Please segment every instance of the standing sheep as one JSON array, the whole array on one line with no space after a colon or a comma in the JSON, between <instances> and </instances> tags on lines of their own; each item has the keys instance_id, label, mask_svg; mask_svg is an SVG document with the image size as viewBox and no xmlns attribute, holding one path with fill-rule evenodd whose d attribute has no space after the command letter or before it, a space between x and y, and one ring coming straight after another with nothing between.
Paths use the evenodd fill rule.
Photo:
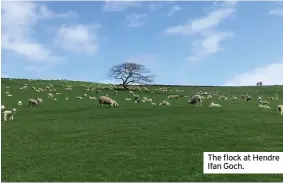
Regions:
<instances>
[{"instance_id":1,"label":"standing sheep","mask_svg":"<svg viewBox=\"0 0 283 183\"><path fill-rule=\"evenodd\" d=\"M29 102L29 106L33 106L31 107L38 106L39 105L37 100L33 99L30 99Z\"/></svg>"},{"instance_id":2,"label":"standing sheep","mask_svg":"<svg viewBox=\"0 0 283 183\"><path fill-rule=\"evenodd\" d=\"M278 105L277 109L278 107L278 110L279 114L283 115L283 105Z\"/></svg>"},{"instance_id":3,"label":"standing sheep","mask_svg":"<svg viewBox=\"0 0 283 183\"><path fill-rule=\"evenodd\" d=\"M16 110L14 107L11 111L9 110L3 112L4 120L5 121L7 121L7 118L10 118L8 119L13 120L13 117L16 112Z\"/></svg>"},{"instance_id":4,"label":"standing sheep","mask_svg":"<svg viewBox=\"0 0 283 183\"><path fill-rule=\"evenodd\" d=\"M100 107L104 105L102 104L107 104L111 106L112 107L118 107L119 105L117 102L109 97L105 96L100 96L98 100L99 104Z\"/></svg>"},{"instance_id":5,"label":"standing sheep","mask_svg":"<svg viewBox=\"0 0 283 183\"><path fill-rule=\"evenodd\" d=\"M192 96L188 101L189 106L191 104L197 104L197 106L202 106L202 100L200 95L196 95Z\"/></svg>"}]
</instances>

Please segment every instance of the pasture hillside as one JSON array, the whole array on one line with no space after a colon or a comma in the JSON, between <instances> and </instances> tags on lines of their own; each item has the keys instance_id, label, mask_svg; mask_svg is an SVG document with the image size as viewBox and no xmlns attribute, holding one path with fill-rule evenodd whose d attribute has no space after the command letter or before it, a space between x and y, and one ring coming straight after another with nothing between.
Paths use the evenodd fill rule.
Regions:
<instances>
[{"instance_id":1,"label":"pasture hillside","mask_svg":"<svg viewBox=\"0 0 283 183\"><path fill-rule=\"evenodd\" d=\"M162 86L147 86L148 91L143 91L134 90L139 96L151 98L157 104L156 108L147 102L138 104L124 98L130 98L127 91L118 90L118 95L114 94L114 90L98 84L67 81L55 80L57 81L2 79L1 88L1 104L8 109L16 107L17 111L13 121L1 121L2 143L2 181L40 182L47 181L81 182L108 181L264 181L272 182L282 180L282 175L203 175L203 152L266 152L270 151L283 152L283 116L277 115L276 106L283 103L283 86L241 87L211 87L169 86L167 91L156 90ZM203 107L189 107L187 103L188 98L182 97L178 99L168 100L167 95L176 94L183 96L192 95L199 91L210 92L219 92L210 99L203 99ZM96 97L107 94L119 103L121 107L97 107L98 100L89 100L83 93ZM271 109L258 108L257 95L262 95L264 99L269 101ZM44 100L40 107L28 107L28 99L40 97ZM49 90L37 92L31 88L45 88L48 84L52 84L55 91L51 92L57 100L48 97ZM230 98L235 95L238 100L219 100L217 95L224 95ZM252 96L252 101L244 101L240 96L247 93ZM221 104L221 108L209 108L208 106L211 101ZM163 99L170 101L171 105L167 107L158 105ZM85 88L90 85L100 89L100 94ZM271 100L267 97L274 96L277 92L279 100ZM72 91L65 91L66 85L72 85ZM16 106L19 100L23 102L23 106ZM28 90L20 89L25 84L28 86ZM82 100L76 99L76 96L83 96ZM5 92L9 92L13 96L8 96ZM56 96L56 92L63 93ZM179 93L175 90L184 90Z\"/></svg>"}]
</instances>

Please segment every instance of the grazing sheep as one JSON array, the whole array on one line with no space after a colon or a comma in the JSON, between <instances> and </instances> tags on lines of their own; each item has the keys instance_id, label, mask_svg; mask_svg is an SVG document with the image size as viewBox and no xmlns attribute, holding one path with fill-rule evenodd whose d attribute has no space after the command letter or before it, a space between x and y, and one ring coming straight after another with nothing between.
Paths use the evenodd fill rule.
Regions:
<instances>
[{"instance_id":1,"label":"grazing sheep","mask_svg":"<svg viewBox=\"0 0 283 183\"><path fill-rule=\"evenodd\" d=\"M208 99L212 99L213 98L212 95L208 95L207 98Z\"/></svg>"},{"instance_id":2,"label":"grazing sheep","mask_svg":"<svg viewBox=\"0 0 283 183\"><path fill-rule=\"evenodd\" d=\"M22 101L18 101L18 106L22 106Z\"/></svg>"},{"instance_id":3,"label":"grazing sheep","mask_svg":"<svg viewBox=\"0 0 283 183\"><path fill-rule=\"evenodd\" d=\"M33 99L30 99L29 102L29 106L33 106L31 107L38 106L39 105L37 100Z\"/></svg>"},{"instance_id":4,"label":"grazing sheep","mask_svg":"<svg viewBox=\"0 0 283 183\"><path fill-rule=\"evenodd\" d=\"M213 102L211 102L209 106L210 107L221 107L221 105L220 104L216 104Z\"/></svg>"},{"instance_id":5,"label":"grazing sheep","mask_svg":"<svg viewBox=\"0 0 283 183\"><path fill-rule=\"evenodd\" d=\"M271 108L267 105L265 105L259 104L260 109L261 108L269 109Z\"/></svg>"},{"instance_id":6,"label":"grazing sheep","mask_svg":"<svg viewBox=\"0 0 283 183\"><path fill-rule=\"evenodd\" d=\"M117 102L109 97L105 96L100 96L98 100L99 102L99 106L103 106L103 104L107 104L111 106L112 107L118 107L119 105Z\"/></svg>"},{"instance_id":7,"label":"grazing sheep","mask_svg":"<svg viewBox=\"0 0 283 183\"><path fill-rule=\"evenodd\" d=\"M249 96L247 96L245 100L248 101L250 101L252 98Z\"/></svg>"},{"instance_id":8,"label":"grazing sheep","mask_svg":"<svg viewBox=\"0 0 283 183\"><path fill-rule=\"evenodd\" d=\"M38 98L36 99L39 105L44 101L40 98Z\"/></svg>"},{"instance_id":9,"label":"grazing sheep","mask_svg":"<svg viewBox=\"0 0 283 183\"><path fill-rule=\"evenodd\" d=\"M232 100L237 100L237 97L232 97Z\"/></svg>"},{"instance_id":10,"label":"grazing sheep","mask_svg":"<svg viewBox=\"0 0 283 183\"><path fill-rule=\"evenodd\" d=\"M51 93L49 93L48 96L48 98L53 98L53 94Z\"/></svg>"},{"instance_id":11,"label":"grazing sheep","mask_svg":"<svg viewBox=\"0 0 283 183\"><path fill-rule=\"evenodd\" d=\"M135 95L133 91L129 91L129 95Z\"/></svg>"},{"instance_id":12,"label":"grazing sheep","mask_svg":"<svg viewBox=\"0 0 283 183\"><path fill-rule=\"evenodd\" d=\"M189 106L191 104L197 104L197 106L202 106L202 100L200 95L196 95L192 96L188 101Z\"/></svg>"},{"instance_id":13,"label":"grazing sheep","mask_svg":"<svg viewBox=\"0 0 283 183\"><path fill-rule=\"evenodd\" d=\"M283 115L283 105L278 105L277 110L278 108L278 112L282 115Z\"/></svg>"},{"instance_id":14,"label":"grazing sheep","mask_svg":"<svg viewBox=\"0 0 283 183\"><path fill-rule=\"evenodd\" d=\"M170 106L170 103L168 101L164 100L158 105L161 106Z\"/></svg>"},{"instance_id":15,"label":"grazing sheep","mask_svg":"<svg viewBox=\"0 0 283 183\"><path fill-rule=\"evenodd\" d=\"M7 118L11 119L9 120L13 120L13 118L14 114L15 116L16 110L14 107L11 111L9 110L3 112L4 120L5 121L7 121Z\"/></svg>"}]
</instances>

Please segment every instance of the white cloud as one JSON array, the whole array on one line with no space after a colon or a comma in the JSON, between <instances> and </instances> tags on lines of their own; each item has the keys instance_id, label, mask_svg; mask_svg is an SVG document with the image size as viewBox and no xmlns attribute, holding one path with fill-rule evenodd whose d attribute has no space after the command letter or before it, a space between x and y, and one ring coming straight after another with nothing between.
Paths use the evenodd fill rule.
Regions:
<instances>
[{"instance_id":1,"label":"white cloud","mask_svg":"<svg viewBox=\"0 0 283 183\"><path fill-rule=\"evenodd\" d=\"M215 27L222 21L225 19L229 18L234 12L235 10L232 8L225 8L223 9L219 9L215 11L212 12L206 16L198 19L193 20L190 22L185 24L172 27L166 29L166 32L170 34L176 34L189 35L193 33L202 33L202 32Z\"/></svg>"},{"instance_id":2,"label":"white cloud","mask_svg":"<svg viewBox=\"0 0 283 183\"><path fill-rule=\"evenodd\" d=\"M205 16L197 19L192 20L184 24L168 28L164 31L168 34L177 34L185 36L190 36L194 34L198 34L202 37L198 40L194 41L191 51L193 55L188 57L188 60L198 60L204 58L204 57L217 52L223 50L220 46L221 42L225 40L234 36L234 33L229 31L216 31L217 26L225 20L229 18L234 14L236 2L232 1L233 2L227 2L221 3L217 9L212 11Z\"/></svg>"},{"instance_id":3,"label":"white cloud","mask_svg":"<svg viewBox=\"0 0 283 183\"><path fill-rule=\"evenodd\" d=\"M245 73L240 74L235 76L224 83L225 86L243 86L256 85L257 81L262 81L264 85L282 85L283 83L282 77L283 65L283 61L280 61L282 62L270 64L263 67L259 67Z\"/></svg>"},{"instance_id":4,"label":"white cloud","mask_svg":"<svg viewBox=\"0 0 283 183\"><path fill-rule=\"evenodd\" d=\"M33 36L35 32L34 28L38 21L43 19L54 18L65 18L77 15L74 13L70 12L63 14L58 14L48 9L45 5L39 4L32 2L26 2L21 1L17 2L2 2L2 48L16 53L25 56L28 60L37 61L52 62L59 61L60 57L53 54L51 50L47 49L44 44L40 44Z\"/></svg>"},{"instance_id":5,"label":"white cloud","mask_svg":"<svg viewBox=\"0 0 283 183\"><path fill-rule=\"evenodd\" d=\"M201 40L195 41L192 46L193 48L193 50L194 56L192 56L188 57L188 60L195 60L203 58L208 55L219 52L219 51L223 50L220 45L221 42L229 38L230 38L234 37L234 33L230 32L213 32L215 33L210 33L204 36L205 37Z\"/></svg>"},{"instance_id":6,"label":"white cloud","mask_svg":"<svg viewBox=\"0 0 283 183\"><path fill-rule=\"evenodd\" d=\"M76 25L62 25L57 31L55 39L54 38L54 43L59 46L64 50L76 53L88 53L93 54L91 53L97 52L96 51L98 47L97 42L96 31L98 27L99 26L93 25L88 25L78 24Z\"/></svg>"},{"instance_id":7,"label":"white cloud","mask_svg":"<svg viewBox=\"0 0 283 183\"><path fill-rule=\"evenodd\" d=\"M142 14L134 14L136 13L129 15L126 17L126 19L128 22L128 27L139 27L143 26L146 22L147 15L146 13Z\"/></svg>"},{"instance_id":8,"label":"white cloud","mask_svg":"<svg viewBox=\"0 0 283 183\"><path fill-rule=\"evenodd\" d=\"M128 8L135 7L135 8L140 7L140 2L126 1L105 1L105 3L103 7L103 10L106 12L122 12L128 9Z\"/></svg>"},{"instance_id":9,"label":"white cloud","mask_svg":"<svg viewBox=\"0 0 283 183\"><path fill-rule=\"evenodd\" d=\"M152 12L162 8L163 6L164 5L160 2L153 4L149 4L148 6L150 10L151 12L152 10Z\"/></svg>"},{"instance_id":10,"label":"white cloud","mask_svg":"<svg viewBox=\"0 0 283 183\"><path fill-rule=\"evenodd\" d=\"M283 16L283 8L279 9L279 8L271 10L267 13L270 15L272 15Z\"/></svg>"},{"instance_id":11,"label":"white cloud","mask_svg":"<svg viewBox=\"0 0 283 183\"><path fill-rule=\"evenodd\" d=\"M179 11L183 9L178 5L174 5L172 6L171 6L168 14L167 15L167 16L171 16L178 12Z\"/></svg>"}]
</instances>

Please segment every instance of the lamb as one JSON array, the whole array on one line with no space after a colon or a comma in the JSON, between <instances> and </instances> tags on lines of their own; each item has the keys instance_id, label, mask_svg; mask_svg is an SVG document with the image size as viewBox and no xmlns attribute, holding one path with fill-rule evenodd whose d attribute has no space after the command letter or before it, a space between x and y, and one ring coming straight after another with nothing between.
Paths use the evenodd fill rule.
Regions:
<instances>
[{"instance_id":1,"label":"lamb","mask_svg":"<svg viewBox=\"0 0 283 183\"><path fill-rule=\"evenodd\" d=\"M200 95L196 95L192 96L188 101L189 106L191 104L197 104L197 106L202 106L202 100Z\"/></svg>"},{"instance_id":2,"label":"lamb","mask_svg":"<svg viewBox=\"0 0 283 183\"><path fill-rule=\"evenodd\" d=\"M221 107L221 105L220 104L216 104L213 102L211 102L209 106L210 107Z\"/></svg>"},{"instance_id":3,"label":"lamb","mask_svg":"<svg viewBox=\"0 0 283 183\"><path fill-rule=\"evenodd\" d=\"M18 101L18 106L22 106L22 102L20 101Z\"/></svg>"},{"instance_id":4,"label":"lamb","mask_svg":"<svg viewBox=\"0 0 283 183\"><path fill-rule=\"evenodd\" d=\"M29 102L29 106L33 106L31 107L38 106L39 105L38 101L34 99L30 99Z\"/></svg>"},{"instance_id":5,"label":"lamb","mask_svg":"<svg viewBox=\"0 0 283 183\"><path fill-rule=\"evenodd\" d=\"M11 119L9 120L13 120L13 118L14 114L15 116L16 110L14 107L11 111L9 110L3 112L4 120L5 121L7 121L7 118Z\"/></svg>"},{"instance_id":6,"label":"lamb","mask_svg":"<svg viewBox=\"0 0 283 183\"><path fill-rule=\"evenodd\" d=\"M111 106L112 107L118 107L119 105L117 102L109 97L105 96L100 96L98 100L99 102L99 106L103 106L103 104L107 104Z\"/></svg>"},{"instance_id":7,"label":"lamb","mask_svg":"<svg viewBox=\"0 0 283 183\"><path fill-rule=\"evenodd\" d=\"M278 105L277 110L278 108L278 112L282 115L283 115L283 105Z\"/></svg>"}]
</instances>

